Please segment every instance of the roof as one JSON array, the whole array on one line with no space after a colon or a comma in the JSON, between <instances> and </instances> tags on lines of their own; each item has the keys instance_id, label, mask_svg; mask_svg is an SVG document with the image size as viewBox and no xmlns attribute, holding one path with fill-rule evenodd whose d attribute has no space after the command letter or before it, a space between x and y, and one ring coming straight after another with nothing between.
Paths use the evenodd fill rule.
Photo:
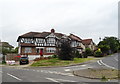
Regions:
<instances>
[{"instance_id":1,"label":"roof","mask_svg":"<svg viewBox=\"0 0 120 84\"><path fill-rule=\"evenodd\" d=\"M82 39L77 36L73 34L70 34L69 37L73 40L81 41Z\"/></svg>"},{"instance_id":2,"label":"roof","mask_svg":"<svg viewBox=\"0 0 120 84\"><path fill-rule=\"evenodd\" d=\"M27 33L22 35L18 37L17 41L18 43L19 39L23 37L28 38L28 37L31 38L35 37L44 38L52 33L50 32L40 32L42 33L38 32L29 32ZM65 35L61 33L54 33L57 37L61 38L61 37Z\"/></svg>"},{"instance_id":3,"label":"roof","mask_svg":"<svg viewBox=\"0 0 120 84\"><path fill-rule=\"evenodd\" d=\"M4 47L15 48L7 42L0 42L0 46Z\"/></svg>"},{"instance_id":4,"label":"roof","mask_svg":"<svg viewBox=\"0 0 120 84\"><path fill-rule=\"evenodd\" d=\"M35 47L35 44L27 43L22 43L19 45L29 47L30 46L31 47Z\"/></svg>"},{"instance_id":5,"label":"roof","mask_svg":"<svg viewBox=\"0 0 120 84\"><path fill-rule=\"evenodd\" d=\"M92 39L86 39L82 40L82 43L85 45L90 45L91 42L93 42Z\"/></svg>"}]
</instances>

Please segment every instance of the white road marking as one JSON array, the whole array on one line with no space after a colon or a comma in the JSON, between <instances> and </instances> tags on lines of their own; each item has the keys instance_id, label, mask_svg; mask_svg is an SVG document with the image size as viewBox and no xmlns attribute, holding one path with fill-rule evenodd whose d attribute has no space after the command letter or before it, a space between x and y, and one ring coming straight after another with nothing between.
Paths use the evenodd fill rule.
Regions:
<instances>
[{"instance_id":1,"label":"white road marking","mask_svg":"<svg viewBox=\"0 0 120 84\"><path fill-rule=\"evenodd\" d=\"M23 80L19 78L8 73L6 74L20 81L21 81Z\"/></svg>"},{"instance_id":2,"label":"white road marking","mask_svg":"<svg viewBox=\"0 0 120 84\"><path fill-rule=\"evenodd\" d=\"M65 73L53 71L41 70L41 72L46 73L56 74L60 75L69 76L75 76L71 73Z\"/></svg>"},{"instance_id":3,"label":"white road marking","mask_svg":"<svg viewBox=\"0 0 120 84\"><path fill-rule=\"evenodd\" d=\"M45 78L54 82L55 82L59 83L59 81L54 80L56 79L50 78Z\"/></svg>"},{"instance_id":4,"label":"white road marking","mask_svg":"<svg viewBox=\"0 0 120 84\"><path fill-rule=\"evenodd\" d=\"M114 69L116 68L111 66L110 66L102 62L104 61L100 60L101 63L107 67Z\"/></svg>"},{"instance_id":5,"label":"white road marking","mask_svg":"<svg viewBox=\"0 0 120 84\"><path fill-rule=\"evenodd\" d=\"M65 71L70 71L70 69L65 69Z\"/></svg>"},{"instance_id":6,"label":"white road marking","mask_svg":"<svg viewBox=\"0 0 120 84\"><path fill-rule=\"evenodd\" d=\"M118 61L117 57L114 57L115 60Z\"/></svg>"},{"instance_id":7,"label":"white road marking","mask_svg":"<svg viewBox=\"0 0 120 84\"><path fill-rule=\"evenodd\" d=\"M101 61L99 60L97 62L99 65L103 65L99 62Z\"/></svg>"},{"instance_id":8,"label":"white road marking","mask_svg":"<svg viewBox=\"0 0 120 84\"><path fill-rule=\"evenodd\" d=\"M32 71L37 71L35 70L34 70Z\"/></svg>"},{"instance_id":9,"label":"white road marking","mask_svg":"<svg viewBox=\"0 0 120 84\"><path fill-rule=\"evenodd\" d=\"M0 73L3 73L1 70Z\"/></svg>"},{"instance_id":10,"label":"white road marking","mask_svg":"<svg viewBox=\"0 0 120 84\"><path fill-rule=\"evenodd\" d=\"M68 80L60 79L56 79L56 80L64 82L78 82L76 81Z\"/></svg>"},{"instance_id":11,"label":"white road marking","mask_svg":"<svg viewBox=\"0 0 120 84\"><path fill-rule=\"evenodd\" d=\"M59 82L78 82L76 81L69 80L59 79L47 78L45 78L54 82L56 82L61 84L63 84Z\"/></svg>"},{"instance_id":12,"label":"white road marking","mask_svg":"<svg viewBox=\"0 0 120 84\"><path fill-rule=\"evenodd\" d=\"M40 72L38 69L37 72Z\"/></svg>"},{"instance_id":13,"label":"white road marking","mask_svg":"<svg viewBox=\"0 0 120 84\"><path fill-rule=\"evenodd\" d=\"M86 65L80 65L83 66L88 66Z\"/></svg>"}]
</instances>

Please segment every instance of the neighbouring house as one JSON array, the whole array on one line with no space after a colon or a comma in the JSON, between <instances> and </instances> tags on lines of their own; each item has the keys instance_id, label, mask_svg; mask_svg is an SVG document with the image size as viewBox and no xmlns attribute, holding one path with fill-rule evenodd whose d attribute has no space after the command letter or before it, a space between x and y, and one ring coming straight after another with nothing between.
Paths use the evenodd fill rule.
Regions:
<instances>
[{"instance_id":1,"label":"neighbouring house","mask_svg":"<svg viewBox=\"0 0 120 84\"><path fill-rule=\"evenodd\" d=\"M0 63L3 59L3 54L5 56L5 60L4 58L5 62L6 60L11 60L12 57L13 59L13 54L12 56L8 56L8 54L14 47L7 42L1 42L0 40L0 59L1 59ZM9 59L9 58L10 58L11 59Z\"/></svg>"},{"instance_id":2,"label":"neighbouring house","mask_svg":"<svg viewBox=\"0 0 120 84\"><path fill-rule=\"evenodd\" d=\"M71 40L71 46L77 50L81 53L85 50L85 46L83 45L82 40L81 38L73 34L71 34L68 36Z\"/></svg>"},{"instance_id":3,"label":"neighbouring house","mask_svg":"<svg viewBox=\"0 0 120 84\"><path fill-rule=\"evenodd\" d=\"M18 54L23 55L21 56L28 55L30 59L34 59L38 57L40 57L40 52L43 52L43 55L44 57L49 56L55 54L56 54L57 48L57 46L61 39L68 38L71 40L71 46L78 50L78 51L83 52L81 51L85 50L85 46L82 43L82 39L75 35L71 34L68 36L64 34L55 32L55 30L53 29L51 29L51 32L29 32L24 34L20 36L19 36L17 40L19 49L18 50Z\"/></svg>"},{"instance_id":4,"label":"neighbouring house","mask_svg":"<svg viewBox=\"0 0 120 84\"><path fill-rule=\"evenodd\" d=\"M86 39L82 40L82 44L86 47L84 48L89 48L94 51L96 48L96 46L92 39Z\"/></svg>"},{"instance_id":5,"label":"neighbouring house","mask_svg":"<svg viewBox=\"0 0 120 84\"><path fill-rule=\"evenodd\" d=\"M0 42L0 47L5 49L12 50L10 49L15 48L7 42Z\"/></svg>"}]
</instances>

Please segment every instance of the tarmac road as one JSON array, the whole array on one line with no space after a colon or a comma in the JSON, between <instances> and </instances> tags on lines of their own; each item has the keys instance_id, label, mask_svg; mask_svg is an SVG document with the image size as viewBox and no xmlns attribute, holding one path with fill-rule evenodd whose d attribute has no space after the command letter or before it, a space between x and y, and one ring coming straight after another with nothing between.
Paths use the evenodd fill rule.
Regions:
<instances>
[{"instance_id":1,"label":"tarmac road","mask_svg":"<svg viewBox=\"0 0 120 84\"><path fill-rule=\"evenodd\" d=\"M69 82L72 83L78 83L76 84L80 83L81 84L87 82L101 82L101 80L99 79L91 79L79 77L73 75L72 72L72 71L84 69L89 68L102 68L100 67L109 68L113 68L118 69L118 54L113 54L115 55L105 57L100 60L87 64L73 66L61 67L44 68L37 67L37 68L30 67L26 68L16 67L5 67L7 66L2 67L2 71L1 69L0 72L2 76L2 82L12 82L17 83L15 82L23 83L28 82L33 83L38 82L38 84L42 83L43 84L43 82L50 83L62 84L64 82L69 84ZM116 82L117 84L118 80L111 80L108 82Z\"/></svg>"}]
</instances>

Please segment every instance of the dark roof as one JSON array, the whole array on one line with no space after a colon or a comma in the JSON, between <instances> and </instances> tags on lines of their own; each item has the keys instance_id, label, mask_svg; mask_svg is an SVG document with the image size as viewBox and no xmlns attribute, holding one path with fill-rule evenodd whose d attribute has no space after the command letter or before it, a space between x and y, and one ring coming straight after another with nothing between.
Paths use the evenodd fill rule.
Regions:
<instances>
[{"instance_id":1,"label":"dark roof","mask_svg":"<svg viewBox=\"0 0 120 84\"><path fill-rule=\"evenodd\" d=\"M52 33L50 32L41 32L43 33L37 32L29 32L27 33L22 35L18 37L17 42L18 42L21 37L26 37L24 38L30 37L28 38L32 37L30 38L35 37L44 38ZM57 37L61 38L61 37L65 35L61 33L54 33Z\"/></svg>"},{"instance_id":2,"label":"dark roof","mask_svg":"<svg viewBox=\"0 0 120 84\"><path fill-rule=\"evenodd\" d=\"M0 42L0 46L4 47L15 48L7 42Z\"/></svg>"},{"instance_id":3,"label":"dark roof","mask_svg":"<svg viewBox=\"0 0 120 84\"><path fill-rule=\"evenodd\" d=\"M35 47L35 44L27 43L22 43L19 45L27 47L31 46L29 47Z\"/></svg>"},{"instance_id":4,"label":"dark roof","mask_svg":"<svg viewBox=\"0 0 120 84\"><path fill-rule=\"evenodd\" d=\"M43 38L49 35L50 34L52 33L48 32L41 32L43 33L39 33L33 36L36 37L42 37Z\"/></svg>"},{"instance_id":5,"label":"dark roof","mask_svg":"<svg viewBox=\"0 0 120 84\"><path fill-rule=\"evenodd\" d=\"M41 32L29 32L20 36L21 37L33 37Z\"/></svg>"},{"instance_id":6,"label":"dark roof","mask_svg":"<svg viewBox=\"0 0 120 84\"><path fill-rule=\"evenodd\" d=\"M82 43L85 45L90 45L91 42L93 42L92 39L86 39L82 40Z\"/></svg>"},{"instance_id":7,"label":"dark roof","mask_svg":"<svg viewBox=\"0 0 120 84\"><path fill-rule=\"evenodd\" d=\"M70 34L69 36L72 40L81 41L82 39L77 36L73 34Z\"/></svg>"}]
</instances>

